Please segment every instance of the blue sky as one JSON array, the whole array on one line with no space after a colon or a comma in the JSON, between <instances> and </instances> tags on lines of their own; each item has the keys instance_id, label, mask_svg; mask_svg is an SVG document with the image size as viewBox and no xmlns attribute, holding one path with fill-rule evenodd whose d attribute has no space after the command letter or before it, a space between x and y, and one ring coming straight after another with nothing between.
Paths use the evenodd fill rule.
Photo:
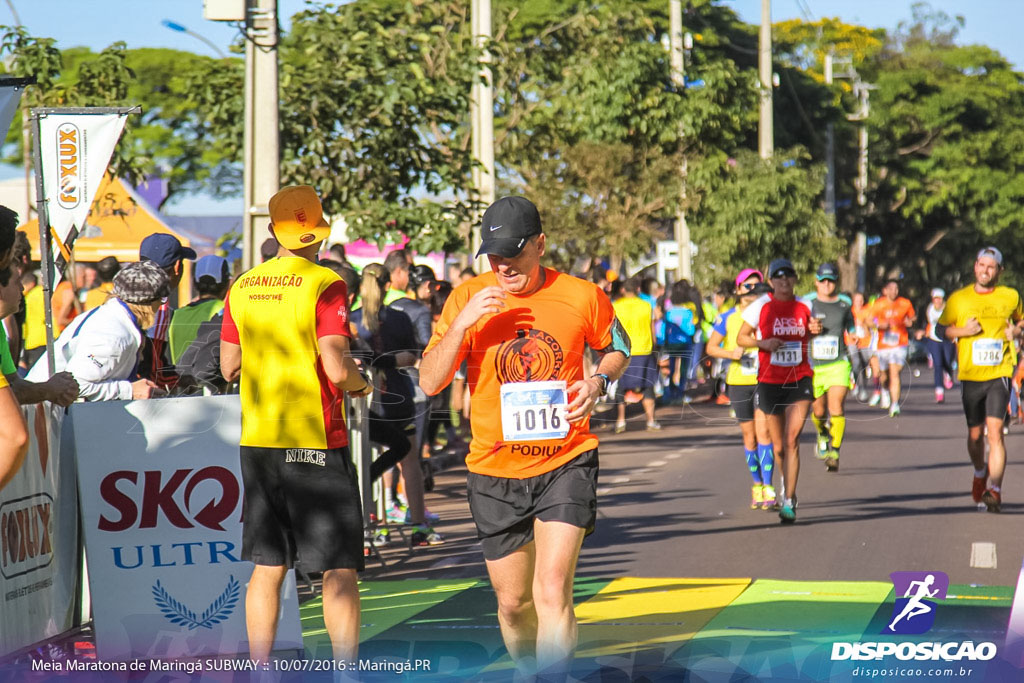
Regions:
<instances>
[{"instance_id":1,"label":"blue sky","mask_svg":"<svg viewBox=\"0 0 1024 683\"><path fill-rule=\"evenodd\" d=\"M40 0L11 0L0 3L0 24L14 24L11 5L30 34L55 38L60 48L82 45L98 50L121 39L130 47L165 47L215 55L212 49L193 36L173 31L160 24L163 19L170 20L202 35L226 51L238 32L232 25L204 20L201 0ZM983 43L998 50L1019 68L1024 68L1024 43L1019 36L1024 17L1024 3L1020 0L931 0L931 7L953 16L962 15L966 21L959 38L961 43ZM797 18L837 17L844 21L875 27L892 28L911 17L912 0L802 0L803 10L798 0L772 0L773 21ZM236 213L241 211L241 199L218 202L200 197L187 200L171 209L172 213L187 214L210 213ZM760 0L722 0L749 23L760 23ZM279 14L286 19L307 6L305 0L279 0Z\"/></svg>"}]
</instances>

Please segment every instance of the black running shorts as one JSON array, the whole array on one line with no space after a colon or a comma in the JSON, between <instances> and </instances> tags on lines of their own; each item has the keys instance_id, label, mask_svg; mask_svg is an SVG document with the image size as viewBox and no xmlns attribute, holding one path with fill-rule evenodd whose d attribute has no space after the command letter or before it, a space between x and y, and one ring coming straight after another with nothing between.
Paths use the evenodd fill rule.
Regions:
<instances>
[{"instance_id":1,"label":"black running shorts","mask_svg":"<svg viewBox=\"0 0 1024 683\"><path fill-rule=\"evenodd\" d=\"M787 407L801 401L811 401L813 397L812 390L813 386L812 377L808 376L800 379L794 383L780 384L758 383L754 397L754 407L769 415L776 415L783 414Z\"/></svg>"},{"instance_id":2,"label":"black running shorts","mask_svg":"<svg viewBox=\"0 0 1024 683\"><path fill-rule=\"evenodd\" d=\"M356 472L348 449L262 448L241 446L241 467L244 489L242 558L260 565L293 567L297 559L306 572L321 572L331 569L363 569L363 524Z\"/></svg>"},{"instance_id":3,"label":"black running shorts","mask_svg":"<svg viewBox=\"0 0 1024 683\"><path fill-rule=\"evenodd\" d=\"M598 476L598 450L594 449L584 453L557 469L525 480L468 473L467 484L469 505L482 544L485 560L501 559L532 541L534 534L534 520L563 522L586 530L587 535L593 532L596 519L596 487Z\"/></svg>"},{"instance_id":4,"label":"black running shorts","mask_svg":"<svg viewBox=\"0 0 1024 683\"><path fill-rule=\"evenodd\" d=\"M1007 413L1010 394L1010 378L1004 377L985 381L967 381L961 380L962 403L968 427L976 427L984 424L987 417L1003 420Z\"/></svg>"},{"instance_id":5,"label":"black running shorts","mask_svg":"<svg viewBox=\"0 0 1024 683\"><path fill-rule=\"evenodd\" d=\"M740 423L753 421L754 417L754 394L758 385L727 385L727 394L732 408L736 416L736 418Z\"/></svg>"}]
</instances>

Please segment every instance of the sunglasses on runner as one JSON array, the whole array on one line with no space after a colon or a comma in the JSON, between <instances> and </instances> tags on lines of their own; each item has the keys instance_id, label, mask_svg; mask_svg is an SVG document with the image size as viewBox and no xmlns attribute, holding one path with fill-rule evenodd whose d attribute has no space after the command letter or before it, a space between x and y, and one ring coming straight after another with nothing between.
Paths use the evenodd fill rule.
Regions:
<instances>
[{"instance_id":1,"label":"sunglasses on runner","mask_svg":"<svg viewBox=\"0 0 1024 683\"><path fill-rule=\"evenodd\" d=\"M780 269L771 274L771 279L790 278L795 278L796 276L795 271L788 269Z\"/></svg>"},{"instance_id":2,"label":"sunglasses on runner","mask_svg":"<svg viewBox=\"0 0 1024 683\"><path fill-rule=\"evenodd\" d=\"M749 282L741 283L740 288L747 291L750 291L756 288L758 284L761 284L759 280L755 282Z\"/></svg>"}]
</instances>

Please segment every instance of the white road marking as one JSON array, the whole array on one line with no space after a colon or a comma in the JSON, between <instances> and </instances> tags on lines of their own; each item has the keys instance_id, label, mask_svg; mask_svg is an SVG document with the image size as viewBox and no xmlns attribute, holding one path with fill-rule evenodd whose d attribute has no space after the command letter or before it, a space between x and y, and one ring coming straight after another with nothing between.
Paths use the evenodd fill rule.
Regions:
<instances>
[{"instance_id":1,"label":"white road marking","mask_svg":"<svg viewBox=\"0 0 1024 683\"><path fill-rule=\"evenodd\" d=\"M610 483L618 484L629 483L631 478L623 476L613 478Z\"/></svg>"},{"instance_id":2,"label":"white road marking","mask_svg":"<svg viewBox=\"0 0 1024 683\"><path fill-rule=\"evenodd\" d=\"M648 463L649 468L650 467L656 467L663 466L667 464L666 461L662 460L658 460Z\"/></svg>"},{"instance_id":3,"label":"white road marking","mask_svg":"<svg viewBox=\"0 0 1024 683\"><path fill-rule=\"evenodd\" d=\"M664 456L663 457L667 460L672 460L677 459L681 457L681 455L677 454L668 454Z\"/></svg>"},{"instance_id":4,"label":"white road marking","mask_svg":"<svg viewBox=\"0 0 1024 683\"><path fill-rule=\"evenodd\" d=\"M989 542L974 542L971 547L970 564L971 568L976 568L993 569L997 568L997 561L996 544Z\"/></svg>"},{"instance_id":5,"label":"white road marking","mask_svg":"<svg viewBox=\"0 0 1024 683\"><path fill-rule=\"evenodd\" d=\"M613 492L613 488L599 488L595 491L597 495L605 495L609 494Z\"/></svg>"}]
</instances>

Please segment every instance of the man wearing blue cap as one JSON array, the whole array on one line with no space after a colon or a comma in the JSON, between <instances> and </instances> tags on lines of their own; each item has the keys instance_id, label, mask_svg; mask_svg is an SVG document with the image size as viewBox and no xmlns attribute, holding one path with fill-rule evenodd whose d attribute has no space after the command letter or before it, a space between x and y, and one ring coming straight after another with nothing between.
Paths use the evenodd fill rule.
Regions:
<instances>
[{"instance_id":1,"label":"man wearing blue cap","mask_svg":"<svg viewBox=\"0 0 1024 683\"><path fill-rule=\"evenodd\" d=\"M230 282L230 270L227 260L221 256L207 255L198 260L195 267L194 284L198 296L197 300L173 312L168 332L169 343L172 362L177 364L188 347L195 339L200 325L204 322L209 321L223 309L225 296Z\"/></svg>"},{"instance_id":2,"label":"man wearing blue cap","mask_svg":"<svg viewBox=\"0 0 1024 683\"><path fill-rule=\"evenodd\" d=\"M147 377L165 388L174 383L176 378L167 345L169 328L173 311L169 301L165 301L158 311L153 326L145 332L152 343L145 346L139 372L140 376ZM174 292L180 283L183 273L183 260L196 260L197 254L193 249L183 246L175 236L167 233L155 233L145 237L140 246L140 261L149 261L163 269L168 276L170 283L170 291Z\"/></svg>"}]
</instances>

